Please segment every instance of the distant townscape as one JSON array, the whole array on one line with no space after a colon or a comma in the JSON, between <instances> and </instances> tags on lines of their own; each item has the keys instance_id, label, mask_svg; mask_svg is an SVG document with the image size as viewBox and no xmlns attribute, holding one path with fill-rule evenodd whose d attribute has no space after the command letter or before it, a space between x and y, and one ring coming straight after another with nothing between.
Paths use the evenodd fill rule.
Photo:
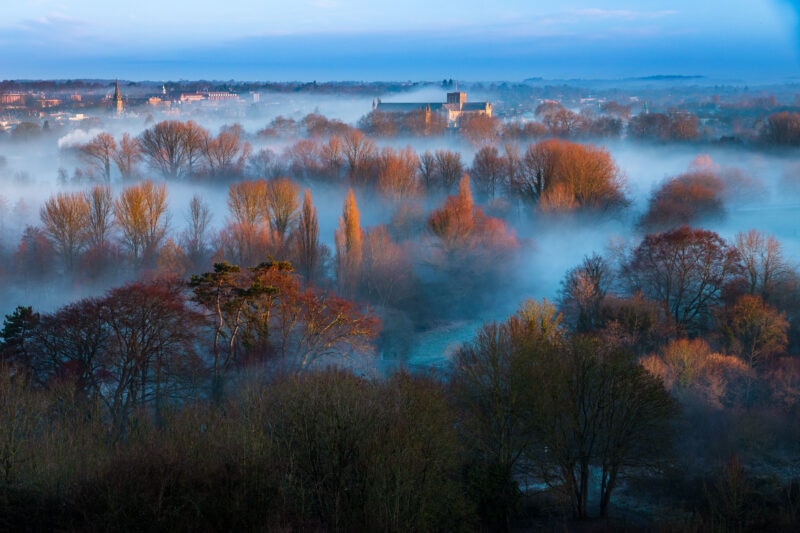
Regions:
<instances>
[{"instance_id":1,"label":"distant townscape","mask_svg":"<svg viewBox=\"0 0 800 533\"><path fill-rule=\"evenodd\" d=\"M657 141L708 141L728 143L767 141L780 145L798 142L788 113L800 109L800 96L791 84L760 87L709 85L699 76L651 76L616 82L555 82L534 78L518 83L463 83L459 91L452 79L439 82L312 82L260 83L188 81L172 82L136 82L116 80L0 81L0 133L26 135L37 128L76 127L89 128L101 117L163 116L177 118L227 110L224 116L239 117L274 114L275 96L285 99L337 97L367 100L351 118L365 132L379 137L436 135L465 126L464 135L477 128L478 140L487 135L510 139L548 136L591 139L632 138ZM300 119L282 108L278 113L289 118ZM673 94L676 87L680 92L679 99Z\"/></svg>"}]
</instances>

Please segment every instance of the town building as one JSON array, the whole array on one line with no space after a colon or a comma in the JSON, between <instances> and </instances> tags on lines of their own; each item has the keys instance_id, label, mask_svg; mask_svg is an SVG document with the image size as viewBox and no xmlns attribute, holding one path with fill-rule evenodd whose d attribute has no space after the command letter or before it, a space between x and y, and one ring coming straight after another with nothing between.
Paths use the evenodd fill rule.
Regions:
<instances>
[{"instance_id":1,"label":"town building","mask_svg":"<svg viewBox=\"0 0 800 533\"><path fill-rule=\"evenodd\" d=\"M423 111L427 114L434 113L439 113L445 116L450 127L455 127L462 116L475 115L481 115L492 116L492 105L488 102L468 102L466 92L451 92L446 95L446 102L438 102L384 103L378 98L373 103L373 110L385 113L408 113L418 111Z\"/></svg>"},{"instance_id":2,"label":"town building","mask_svg":"<svg viewBox=\"0 0 800 533\"><path fill-rule=\"evenodd\" d=\"M189 93L191 94L182 93L180 96L180 103L192 103L202 101L206 99L204 95L200 93Z\"/></svg>"},{"instance_id":3,"label":"town building","mask_svg":"<svg viewBox=\"0 0 800 533\"><path fill-rule=\"evenodd\" d=\"M25 106L26 102L26 96L22 93L18 93L6 93L0 94L0 105L7 106Z\"/></svg>"},{"instance_id":4,"label":"town building","mask_svg":"<svg viewBox=\"0 0 800 533\"><path fill-rule=\"evenodd\" d=\"M236 93L226 92L207 92L207 99L210 101L238 101L239 97Z\"/></svg>"}]
</instances>

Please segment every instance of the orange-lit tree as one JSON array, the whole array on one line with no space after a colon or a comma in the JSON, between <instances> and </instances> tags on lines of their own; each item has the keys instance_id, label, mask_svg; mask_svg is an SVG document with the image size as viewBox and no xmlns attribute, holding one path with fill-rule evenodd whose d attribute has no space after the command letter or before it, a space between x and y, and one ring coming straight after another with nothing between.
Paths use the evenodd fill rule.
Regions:
<instances>
[{"instance_id":1,"label":"orange-lit tree","mask_svg":"<svg viewBox=\"0 0 800 533\"><path fill-rule=\"evenodd\" d=\"M347 297L352 297L356 295L361 273L361 268L363 256L363 231L360 224L360 215L353 190L349 189L343 208L343 213L339 220L339 226L335 233L336 255L336 274L340 292Z\"/></svg>"}]
</instances>

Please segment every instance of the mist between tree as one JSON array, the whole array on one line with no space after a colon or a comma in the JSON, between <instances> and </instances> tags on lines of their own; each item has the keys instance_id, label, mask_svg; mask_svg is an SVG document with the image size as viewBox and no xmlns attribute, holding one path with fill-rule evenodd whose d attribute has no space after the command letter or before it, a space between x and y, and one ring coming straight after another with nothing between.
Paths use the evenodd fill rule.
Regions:
<instances>
[{"instance_id":1,"label":"mist between tree","mask_svg":"<svg viewBox=\"0 0 800 533\"><path fill-rule=\"evenodd\" d=\"M22 122L0 139L0 260L3 361L28 372L42 389L61 378L80 380L115 438L126 439L137 410L160 412L193 400L224 402L249 376L279 376L292 399L292 379L332 365L367 376L388 376L398 367L439 371L453 378L451 394L470 430L471 476L466 485L476 517L484 523L509 524L527 480L557 490L575 517L607 513L621 468L645 484L653 470L676 473L649 448L630 450L636 466L594 447L581 456L541 457L541 446L569 448L559 414L543 395L529 395L518 405L492 395L474 375L490 373L505 387L516 369L531 382L553 381L552 395L567 398L585 384L590 404L622 390L648 390L643 426L674 423L676 402L685 410L678 423L699 422L723 426L730 440L681 427L702 475L735 475L759 455L743 427L768 412L770 430L796 412L794 357L800 342L800 240L795 219L800 197L795 152L800 141L800 115L781 87L772 98L742 90L686 88L685 95L647 88L648 105L620 88L589 97L586 87L478 86L471 94L499 100L494 115L466 115L453 125L422 110L384 114L361 92L339 105L334 97L267 95L262 104L202 106L92 117L78 128ZM499 402L525 430L492 448L497 428L484 402ZM335 374L320 378L324 387L402 386ZM770 451L789 444L794 432L777 432ZM430 86L426 93L390 95L388 99L433 98ZM618 447L616 429L594 427ZM355 519L330 510L319 521ZM594 382L575 385L573 375L591 375ZM775 464L784 465L793 455L776 452ZM157 330L137 330L138 315ZM704 509L713 522L723 511ZM86 361L88 342L98 359ZM732 458L725 467L714 454ZM126 349L134 338L141 351ZM643 443L655 435L642 429Z\"/></svg>"}]
</instances>

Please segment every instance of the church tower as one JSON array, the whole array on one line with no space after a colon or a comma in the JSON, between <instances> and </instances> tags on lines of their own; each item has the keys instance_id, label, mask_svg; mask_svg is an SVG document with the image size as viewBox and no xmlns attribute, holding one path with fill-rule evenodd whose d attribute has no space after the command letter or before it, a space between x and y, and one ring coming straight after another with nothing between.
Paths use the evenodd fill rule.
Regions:
<instances>
[{"instance_id":1,"label":"church tower","mask_svg":"<svg viewBox=\"0 0 800 533\"><path fill-rule=\"evenodd\" d=\"M124 109L124 104L119 87L118 79L115 85L114 101L117 114L122 114Z\"/></svg>"}]
</instances>

